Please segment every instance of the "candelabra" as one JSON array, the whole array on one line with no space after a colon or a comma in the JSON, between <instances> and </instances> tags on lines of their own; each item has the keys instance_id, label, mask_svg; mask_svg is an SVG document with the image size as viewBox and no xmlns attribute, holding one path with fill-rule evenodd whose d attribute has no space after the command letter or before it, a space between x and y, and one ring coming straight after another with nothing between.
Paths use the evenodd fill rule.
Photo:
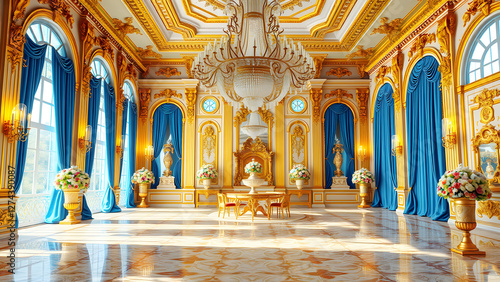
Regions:
<instances>
[{"instance_id":1,"label":"candelabra","mask_svg":"<svg viewBox=\"0 0 500 282\"><path fill-rule=\"evenodd\" d=\"M79 145L80 149L86 153L90 151L92 147L91 137L92 135L92 126L88 124L85 130L85 135L83 138L79 138Z\"/></svg>"},{"instance_id":2,"label":"candelabra","mask_svg":"<svg viewBox=\"0 0 500 282\"><path fill-rule=\"evenodd\" d=\"M3 128L3 132L7 139L9 143L17 141L25 142L29 134L31 122L31 114L28 113L26 105L22 104L17 104L14 108L12 112L12 117L10 121L4 121Z\"/></svg>"}]
</instances>

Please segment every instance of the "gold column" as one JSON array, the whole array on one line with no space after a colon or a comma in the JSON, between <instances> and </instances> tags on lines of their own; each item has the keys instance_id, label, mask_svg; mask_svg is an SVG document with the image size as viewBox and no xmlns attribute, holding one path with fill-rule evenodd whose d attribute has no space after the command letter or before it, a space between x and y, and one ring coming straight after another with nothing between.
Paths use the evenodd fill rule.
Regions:
<instances>
[{"instance_id":1,"label":"gold column","mask_svg":"<svg viewBox=\"0 0 500 282\"><path fill-rule=\"evenodd\" d=\"M276 105L275 110L276 123L275 130L276 141L275 148L276 156L275 165L275 180L276 188L285 188L285 184L287 179L287 173L285 165L285 155L286 157L285 148L285 130L284 107L284 101L282 101Z\"/></svg>"},{"instance_id":2,"label":"gold column","mask_svg":"<svg viewBox=\"0 0 500 282\"><path fill-rule=\"evenodd\" d=\"M0 84L2 94L0 97L1 125L3 130L3 123L11 120L11 112L14 107L19 101L20 83L23 51L23 46L25 39L22 29L22 23L25 15L20 5L13 6L14 1L4 1L0 4L1 10L0 39L2 43L0 46L0 65L1 69ZM16 203L18 197L8 198L13 196L14 175L13 173L16 163L16 154L17 142L8 142L7 138L4 134L2 129L0 133L0 165L1 169L0 174L0 215L6 217L0 224L0 238L5 238L10 235L9 220L11 220L9 210L9 206L13 206L12 202Z\"/></svg>"},{"instance_id":3,"label":"gold column","mask_svg":"<svg viewBox=\"0 0 500 282\"><path fill-rule=\"evenodd\" d=\"M312 145L312 158L313 162L312 173L312 179L313 189L323 189L323 166L324 162L323 145L323 133L322 135L323 126L321 112L321 104L323 96L322 93L322 87L326 79L311 79L308 83L311 105L312 103L312 127L311 131Z\"/></svg>"},{"instance_id":4,"label":"gold column","mask_svg":"<svg viewBox=\"0 0 500 282\"><path fill-rule=\"evenodd\" d=\"M145 148L153 143L148 139L148 127L152 126L148 118L149 109L149 105L151 97L151 88L139 88L139 99L140 101L139 106L137 135L136 154L136 168L144 167L147 168L151 165L147 163L145 156Z\"/></svg>"},{"instance_id":5,"label":"gold column","mask_svg":"<svg viewBox=\"0 0 500 282\"><path fill-rule=\"evenodd\" d=\"M446 160L446 167L448 170L455 169L458 165L465 158L463 153L466 149L466 144L462 144L463 151L459 144L460 138L455 137L466 133L460 131L458 111L459 106L456 96L456 91L455 87L457 79L453 74L452 67L455 63L453 43L455 38L456 22L456 16L453 11L448 11L448 14L438 22L437 34L437 38L440 46L440 50L443 55L443 60L438 69L441 74L443 114L443 118L447 118L450 120L454 130L455 138L455 143L445 148Z\"/></svg>"},{"instance_id":6,"label":"gold column","mask_svg":"<svg viewBox=\"0 0 500 282\"><path fill-rule=\"evenodd\" d=\"M224 101L223 106L223 168L223 189L232 188L233 159L233 109L231 104Z\"/></svg>"},{"instance_id":7,"label":"gold column","mask_svg":"<svg viewBox=\"0 0 500 282\"><path fill-rule=\"evenodd\" d=\"M366 155L364 159L358 162L359 161L355 159L356 169L365 168L370 169L370 161L369 142L369 135L368 112L368 101L370 92L368 88L356 88L356 97L360 110L359 114L360 118L360 123L359 128L360 132L358 142L357 147L355 147L355 156L360 157L357 151L360 145L366 150Z\"/></svg>"},{"instance_id":8,"label":"gold column","mask_svg":"<svg viewBox=\"0 0 500 282\"><path fill-rule=\"evenodd\" d=\"M184 169L183 170L183 189L194 189L195 181L195 159L196 143L195 145L196 137L196 128L195 121L196 117L195 112L195 107L197 96L197 90L196 86L188 85L189 88L185 88L185 98L187 106L187 113L184 124L184 129L183 160Z\"/></svg>"},{"instance_id":9,"label":"gold column","mask_svg":"<svg viewBox=\"0 0 500 282\"><path fill-rule=\"evenodd\" d=\"M395 87L393 95L394 100L395 120L395 125L396 135L399 139L400 145L402 148L406 148L405 128L404 109L401 100L402 84L402 80L404 59L404 55L400 49L392 60L391 72L393 76ZM405 209L406 200L409 190L406 184L406 158L405 151L402 150L397 153L397 179L398 209L403 210Z\"/></svg>"}]
</instances>

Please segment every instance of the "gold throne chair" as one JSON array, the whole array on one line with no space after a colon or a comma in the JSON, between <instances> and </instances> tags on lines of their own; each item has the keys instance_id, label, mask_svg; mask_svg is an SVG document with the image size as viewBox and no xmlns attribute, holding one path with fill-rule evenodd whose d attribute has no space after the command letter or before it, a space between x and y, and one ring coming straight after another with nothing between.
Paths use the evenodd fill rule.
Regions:
<instances>
[{"instance_id":1,"label":"gold throne chair","mask_svg":"<svg viewBox=\"0 0 500 282\"><path fill-rule=\"evenodd\" d=\"M272 165L274 153L267 149L266 143L265 145L258 136L255 140L249 137L242 145L242 147L234 153L235 159L235 167L234 186L241 186L241 180L249 177L249 174L245 173L244 170L245 165L250 162L254 159L262 165L263 169L261 173L256 176L267 181L267 185L273 185L274 181L272 170Z\"/></svg>"}]
</instances>

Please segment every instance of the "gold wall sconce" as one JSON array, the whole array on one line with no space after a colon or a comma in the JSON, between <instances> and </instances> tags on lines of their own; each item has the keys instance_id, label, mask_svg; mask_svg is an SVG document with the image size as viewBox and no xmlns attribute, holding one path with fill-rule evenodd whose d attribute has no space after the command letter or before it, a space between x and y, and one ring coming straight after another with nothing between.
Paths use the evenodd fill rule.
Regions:
<instances>
[{"instance_id":1,"label":"gold wall sconce","mask_svg":"<svg viewBox=\"0 0 500 282\"><path fill-rule=\"evenodd\" d=\"M14 143L12 142L18 141L25 142L29 134L31 122L31 114L27 112L27 106L21 103L16 105L12 111L12 117L10 121L4 121L3 128L3 132L7 139L9 143Z\"/></svg>"},{"instance_id":2,"label":"gold wall sconce","mask_svg":"<svg viewBox=\"0 0 500 282\"><path fill-rule=\"evenodd\" d=\"M393 156L400 157L403 153L403 147L401 144L397 135L393 135L391 141L391 155Z\"/></svg>"},{"instance_id":3,"label":"gold wall sconce","mask_svg":"<svg viewBox=\"0 0 500 282\"><path fill-rule=\"evenodd\" d=\"M452 122L447 118L443 118L442 121L442 136L443 147L447 148L451 148L452 147L457 143L456 134Z\"/></svg>"},{"instance_id":4,"label":"gold wall sconce","mask_svg":"<svg viewBox=\"0 0 500 282\"><path fill-rule=\"evenodd\" d=\"M148 162L152 160L153 160L154 156L154 149L152 145L150 145L145 148L145 157Z\"/></svg>"},{"instance_id":5,"label":"gold wall sconce","mask_svg":"<svg viewBox=\"0 0 500 282\"><path fill-rule=\"evenodd\" d=\"M120 138L119 143L116 147L116 153L119 153L120 155L120 159L123 159L123 156L125 144L125 140L126 136L125 135L121 135L121 140Z\"/></svg>"},{"instance_id":6,"label":"gold wall sconce","mask_svg":"<svg viewBox=\"0 0 500 282\"><path fill-rule=\"evenodd\" d=\"M360 159L362 163L366 158L366 148L364 148L364 147L360 145L358 148L358 156Z\"/></svg>"},{"instance_id":7,"label":"gold wall sconce","mask_svg":"<svg viewBox=\"0 0 500 282\"><path fill-rule=\"evenodd\" d=\"M88 153L92 147L92 141L91 143L92 133L92 127L91 125L87 125L85 130L85 134L83 138L79 138L79 148L86 153Z\"/></svg>"}]
</instances>

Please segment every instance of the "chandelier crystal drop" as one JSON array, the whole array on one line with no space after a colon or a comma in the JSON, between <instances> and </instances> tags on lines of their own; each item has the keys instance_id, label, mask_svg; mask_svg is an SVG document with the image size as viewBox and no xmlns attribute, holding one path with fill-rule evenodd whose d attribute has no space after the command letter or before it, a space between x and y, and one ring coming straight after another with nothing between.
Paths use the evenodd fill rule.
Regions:
<instances>
[{"instance_id":1,"label":"chandelier crystal drop","mask_svg":"<svg viewBox=\"0 0 500 282\"><path fill-rule=\"evenodd\" d=\"M228 18L227 29L223 30L227 36L208 44L203 52L199 53L193 64L192 73L207 88L217 87L221 95L235 106L242 102L251 111L256 111L266 103L274 104L282 100L289 91L298 90L304 87L308 80L314 78L315 70L313 59L304 50L300 43L295 44L281 35L283 31L279 24L279 17L281 13L281 6L278 0L228 0L225 11Z\"/></svg>"}]
</instances>

